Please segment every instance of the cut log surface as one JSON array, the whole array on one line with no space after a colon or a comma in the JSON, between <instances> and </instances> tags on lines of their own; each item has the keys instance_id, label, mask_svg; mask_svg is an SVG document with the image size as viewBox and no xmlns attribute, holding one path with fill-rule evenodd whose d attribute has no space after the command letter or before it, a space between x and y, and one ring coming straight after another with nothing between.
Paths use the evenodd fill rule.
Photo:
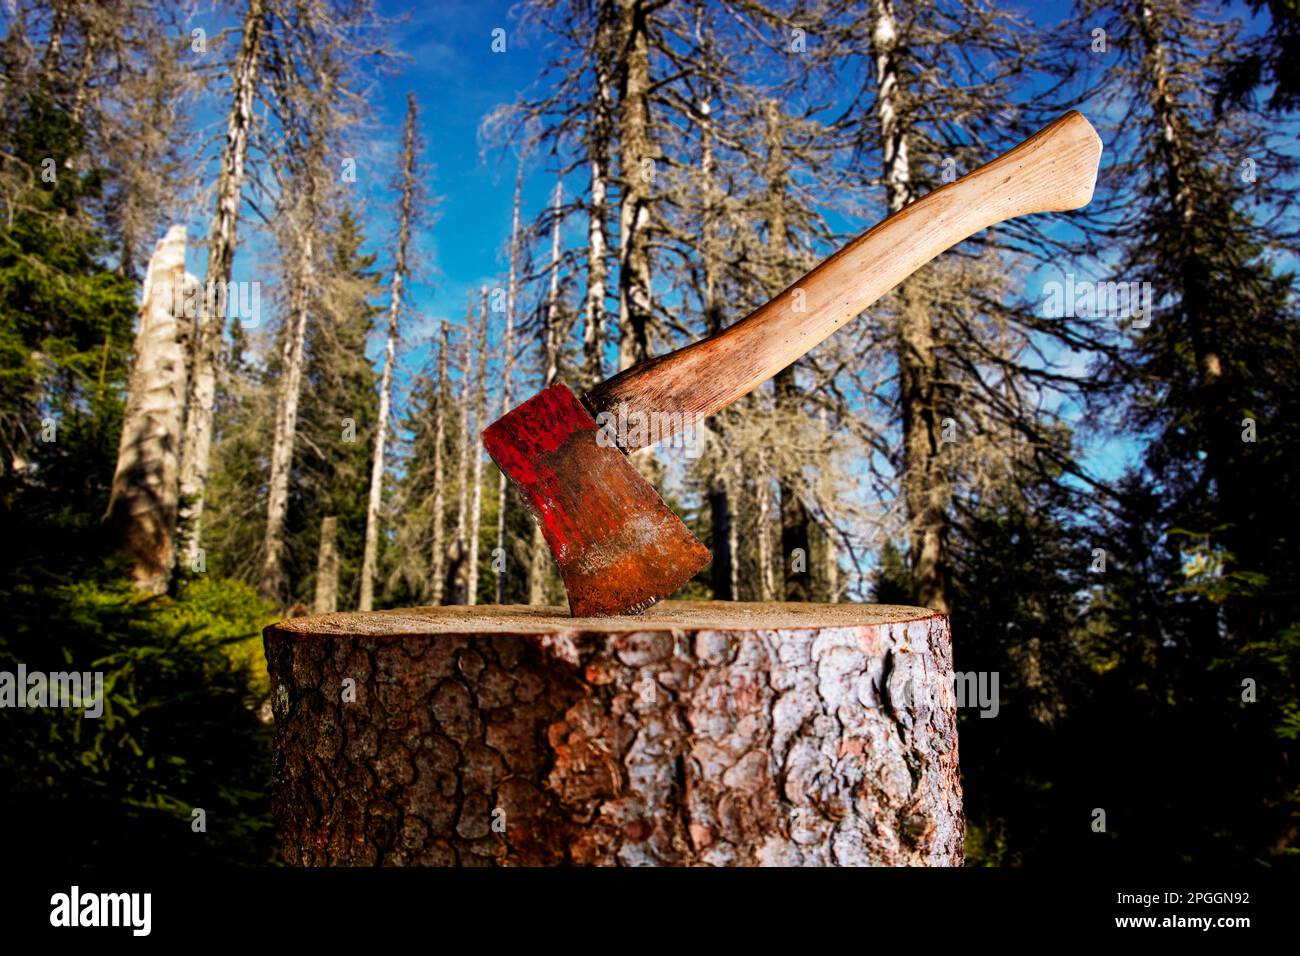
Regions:
<instances>
[{"instance_id":1,"label":"cut log surface","mask_svg":"<svg viewBox=\"0 0 1300 956\"><path fill-rule=\"evenodd\" d=\"M963 832L950 640L946 617L920 608L846 604L665 602L633 618L572 619L561 608L520 606L436 607L373 613L340 613L285 620L264 631L276 723L273 805L287 863L299 865L961 865Z\"/></svg>"}]
</instances>

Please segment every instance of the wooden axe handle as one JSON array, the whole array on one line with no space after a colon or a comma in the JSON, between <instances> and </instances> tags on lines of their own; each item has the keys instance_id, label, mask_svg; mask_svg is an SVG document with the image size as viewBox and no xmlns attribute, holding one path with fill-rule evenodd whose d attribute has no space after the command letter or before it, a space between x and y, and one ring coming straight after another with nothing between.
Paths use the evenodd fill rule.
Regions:
<instances>
[{"instance_id":1,"label":"wooden axe handle","mask_svg":"<svg viewBox=\"0 0 1300 956\"><path fill-rule=\"evenodd\" d=\"M713 336L630 368L595 387L584 399L593 414L638 414L644 425L627 429L630 440L622 445L627 452L664 438L683 423L691 425L731 404L795 361L939 254L989 226L1025 214L1076 209L1091 201L1102 145L1097 133L1079 111L1071 111L991 162L913 202L865 232L750 315Z\"/></svg>"}]
</instances>

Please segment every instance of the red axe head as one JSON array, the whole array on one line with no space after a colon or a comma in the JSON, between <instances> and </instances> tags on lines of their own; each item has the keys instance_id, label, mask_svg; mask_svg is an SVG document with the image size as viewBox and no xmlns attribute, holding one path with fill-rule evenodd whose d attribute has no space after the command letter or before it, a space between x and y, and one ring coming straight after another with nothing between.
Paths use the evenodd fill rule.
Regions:
<instances>
[{"instance_id":1,"label":"red axe head","mask_svg":"<svg viewBox=\"0 0 1300 956\"><path fill-rule=\"evenodd\" d=\"M711 559L710 553L667 506L614 442L608 441L594 418L566 386L556 383L485 428L482 437L489 454L515 486L539 525L560 569L574 616L635 614L675 592Z\"/></svg>"}]
</instances>

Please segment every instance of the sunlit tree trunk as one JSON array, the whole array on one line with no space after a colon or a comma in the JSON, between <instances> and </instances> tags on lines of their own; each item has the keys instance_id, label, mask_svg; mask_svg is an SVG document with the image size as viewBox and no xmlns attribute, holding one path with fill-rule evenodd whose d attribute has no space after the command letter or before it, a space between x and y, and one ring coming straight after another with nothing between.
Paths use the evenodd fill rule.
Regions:
<instances>
[{"instance_id":1,"label":"sunlit tree trunk","mask_svg":"<svg viewBox=\"0 0 1300 956\"><path fill-rule=\"evenodd\" d=\"M518 163L514 192L509 271L507 290L506 319L503 340L503 372L501 413L505 415L511 408L511 380L513 369L513 338L521 238L520 233L520 209L524 167L522 158ZM508 481L504 472L499 472L497 500L498 509L496 535L497 552L493 559L502 561L502 568L497 572L495 593L497 604L503 603L507 572L512 563L507 554L506 529L506 502Z\"/></svg>"},{"instance_id":2,"label":"sunlit tree trunk","mask_svg":"<svg viewBox=\"0 0 1300 956\"><path fill-rule=\"evenodd\" d=\"M376 574L386 445L404 282L407 275L407 256L410 237L415 187L415 152L417 108L413 93L409 97L404 132L402 195L391 285L384 365L382 374L372 464L363 555L359 609L365 611L372 610L374 597L374 579Z\"/></svg>"},{"instance_id":3,"label":"sunlit tree trunk","mask_svg":"<svg viewBox=\"0 0 1300 956\"><path fill-rule=\"evenodd\" d=\"M553 211L549 284L545 313L544 348L544 386L548 387L556 381L558 374L560 344L562 340L559 311L559 290L561 243L561 223L560 214L563 198L563 181L556 182L553 204ZM545 604L545 586L550 557L539 523L533 522L528 581L528 603L533 604Z\"/></svg>"},{"instance_id":4,"label":"sunlit tree trunk","mask_svg":"<svg viewBox=\"0 0 1300 956\"><path fill-rule=\"evenodd\" d=\"M612 147L614 79L613 70L616 13L613 0L597 0L596 54L594 67L596 74L594 99L591 105L587 142L591 181L589 204L586 295L584 309L582 384L588 388L604 379L605 301L607 293L608 249L608 207L609 165Z\"/></svg>"},{"instance_id":5,"label":"sunlit tree trunk","mask_svg":"<svg viewBox=\"0 0 1300 956\"><path fill-rule=\"evenodd\" d=\"M472 605L477 603L482 497L483 452L479 442L475 441L470 444L473 450L471 500L469 514L466 603ZM474 406L474 418L477 431L485 427L487 357L488 300L486 287L482 294L478 343L478 364Z\"/></svg>"},{"instance_id":6,"label":"sunlit tree trunk","mask_svg":"<svg viewBox=\"0 0 1300 956\"><path fill-rule=\"evenodd\" d=\"M338 520L337 516L327 516L322 518L321 524L313 610L315 614L332 613L337 611L339 570L339 556L337 542Z\"/></svg>"},{"instance_id":7,"label":"sunlit tree trunk","mask_svg":"<svg viewBox=\"0 0 1300 956\"><path fill-rule=\"evenodd\" d=\"M185 356L178 340L177 304L193 300L197 281L185 274L186 229L175 225L158 244L148 265L117 460L105 520L108 533L130 560L131 577L139 590L155 593L166 591L173 563L173 543L177 519L180 439L186 378Z\"/></svg>"},{"instance_id":8,"label":"sunlit tree trunk","mask_svg":"<svg viewBox=\"0 0 1300 956\"><path fill-rule=\"evenodd\" d=\"M312 265L314 224L305 216L294 228L298 234L295 252L297 256L293 289L290 298L290 321L283 337L268 487L267 512L260 589L263 596L273 601L282 599L285 581L281 564L284 545L284 523L288 507L290 475L297 429L297 423L303 368L303 361L313 275Z\"/></svg>"},{"instance_id":9,"label":"sunlit tree trunk","mask_svg":"<svg viewBox=\"0 0 1300 956\"><path fill-rule=\"evenodd\" d=\"M910 525L910 551L913 581L919 603L945 613L949 610L948 573L945 541L947 484L937 462L941 445L940 424L936 419L935 399L937 364L932 316L915 282L904 282L898 291L897 357L904 446L903 489ZM874 0L875 20L871 46L876 65L877 107L883 158L883 177L890 213L896 212L916 198L908 154L907 118L902 114L899 91L898 29L891 0Z\"/></svg>"},{"instance_id":10,"label":"sunlit tree trunk","mask_svg":"<svg viewBox=\"0 0 1300 956\"><path fill-rule=\"evenodd\" d=\"M248 0L242 23L242 37L232 71L231 103L226 119L226 137L221 154L215 212L209 237L204 305L196 316L191 345L189 388L185 405L185 428L181 459L181 516L185 538L182 550L184 558L200 547L202 517L210 459L218 366L224 322L224 293L232 274L245 165L254 118L258 73L265 27L265 0Z\"/></svg>"},{"instance_id":11,"label":"sunlit tree trunk","mask_svg":"<svg viewBox=\"0 0 1300 956\"><path fill-rule=\"evenodd\" d=\"M619 171L620 197L619 220L620 261L619 276L619 368L624 369L646 360L650 353L650 331L652 326L650 236L656 153L650 138L650 107L651 85L646 3L642 0L621 0L620 25L622 62L619 104Z\"/></svg>"},{"instance_id":12,"label":"sunlit tree trunk","mask_svg":"<svg viewBox=\"0 0 1300 956\"><path fill-rule=\"evenodd\" d=\"M448 366L449 332L447 321L440 322L440 338L434 433L435 437L433 470L432 536L430 584L430 602L435 605L441 604L445 589L446 550L445 543L445 474L444 447L446 435L446 411L448 391Z\"/></svg>"}]
</instances>

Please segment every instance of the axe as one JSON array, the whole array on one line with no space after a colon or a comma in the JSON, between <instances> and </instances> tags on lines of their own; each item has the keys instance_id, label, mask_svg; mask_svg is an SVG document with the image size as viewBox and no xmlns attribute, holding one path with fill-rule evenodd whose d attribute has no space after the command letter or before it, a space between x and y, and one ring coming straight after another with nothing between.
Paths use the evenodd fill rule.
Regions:
<instances>
[{"instance_id":1,"label":"axe","mask_svg":"<svg viewBox=\"0 0 1300 956\"><path fill-rule=\"evenodd\" d=\"M579 398L562 383L552 385L487 427L481 435L489 454L514 485L541 528L563 577L573 616L635 615L678 589L711 560L710 554L630 463L626 455L721 410L799 358L939 254L991 225L1025 214L1078 209L1091 200L1103 144L1082 114L1071 111L993 161L913 202L865 232L744 319L707 338L620 372ZM636 423L633 429L611 436L610 420Z\"/></svg>"}]
</instances>

